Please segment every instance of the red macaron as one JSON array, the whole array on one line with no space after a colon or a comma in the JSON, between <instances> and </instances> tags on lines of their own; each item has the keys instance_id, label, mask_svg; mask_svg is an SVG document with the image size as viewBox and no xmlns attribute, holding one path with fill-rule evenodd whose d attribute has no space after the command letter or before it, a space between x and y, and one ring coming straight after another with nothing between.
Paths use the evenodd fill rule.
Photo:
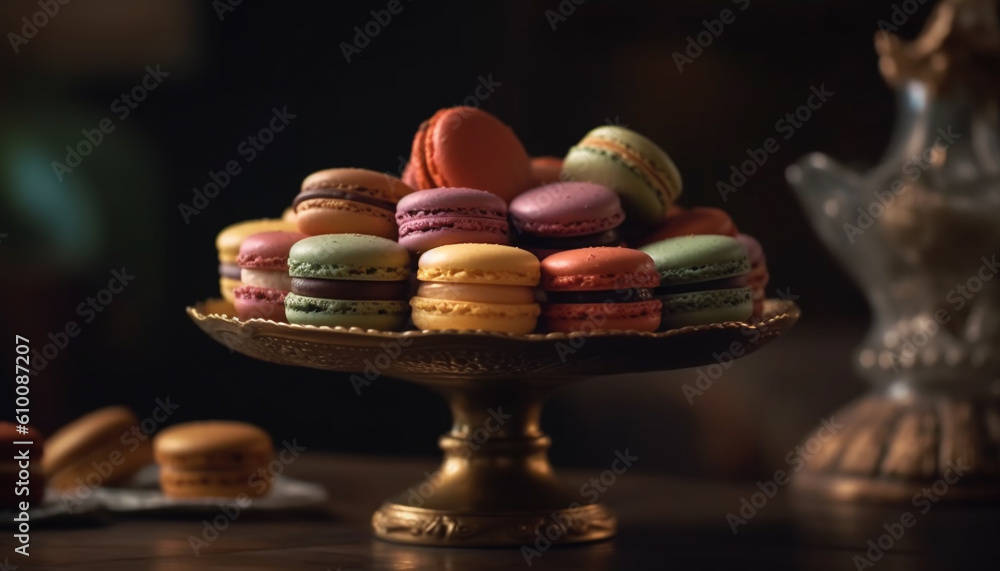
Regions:
<instances>
[{"instance_id":1,"label":"red macaron","mask_svg":"<svg viewBox=\"0 0 1000 571\"><path fill-rule=\"evenodd\" d=\"M687 209L674 205L669 211L665 219L655 229L638 241L637 245L642 246L672 238L691 235L722 235L734 237L738 234L738 230L730 216L721 209L709 207L698 207Z\"/></svg>"},{"instance_id":2,"label":"red macaron","mask_svg":"<svg viewBox=\"0 0 1000 571\"><path fill-rule=\"evenodd\" d=\"M586 332L596 330L615 330L656 331L660 325L662 302L653 298L652 289L660 286L660 278L651 257L640 251L618 247L599 247L562 251L549 256L541 264L542 286L547 300L542 309L541 323L544 330L558 332Z\"/></svg>"},{"instance_id":3,"label":"red macaron","mask_svg":"<svg viewBox=\"0 0 1000 571\"><path fill-rule=\"evenodd\" d=\"M293 244L308 237L303 233L275 231L255 234L250 236L241 244L237 261L241 269L241 280L244 285L234 291L236 312L241 320L264 319L280 322L287 322L284 303L286 294L291 290L291 279L288 272L288 255Z\"/></svg>"},{"instance_id":4,"label":"red macaron","mask_svg":"<svg viewBox=\"0 0 1000 571\"><path fill-rule=\"evenodd\" d=\"M413 143L409 162L403 173L403 182L419 190L443 187L465 187L492 192L508 202L518 194L533 185L530 160L521 142L511 129L491 114L473 107L454 107L440 110L420 126Z\"/></svg>"}]
</instances>

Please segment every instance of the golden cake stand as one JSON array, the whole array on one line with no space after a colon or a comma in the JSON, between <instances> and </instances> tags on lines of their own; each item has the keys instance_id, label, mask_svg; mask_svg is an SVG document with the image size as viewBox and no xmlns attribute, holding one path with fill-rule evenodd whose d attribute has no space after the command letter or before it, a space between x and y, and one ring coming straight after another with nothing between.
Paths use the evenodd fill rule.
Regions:
<instances>
[{"instance_id":1,"label":"golden cake stand","mask_svg":"<svg viewBox=\"0 0 1000 571\"><path fill-rule=\"evenodd\" d=\"M211 300L186 309L193 321L213 339L243 354L274 363L353 373L351 382L362 383L381 375L411 381L438 391L449 403L453 414L453 429L439 440L445 461L434 479L414 485L413 490L388 499L372 516L372 529L378 538L397 542L434 546L533 546L539 535L554 543L571 543L606 539L614 535L618 524L613 513L601 504L590 504L559 480L547 459L550 439L539 430L543 400L557 387L594 376L687 368L715 362L714 353L729 351L738 342L748 354L789 329L799 318L799 309L789 301L767 300L763 319L755 324L729 322L656 333L595 331L591 333L511 335L485 332L427 331L385 332L369 330L290 325L261 320L239 321L226 301Z\"/></svg>"}]
</instances>

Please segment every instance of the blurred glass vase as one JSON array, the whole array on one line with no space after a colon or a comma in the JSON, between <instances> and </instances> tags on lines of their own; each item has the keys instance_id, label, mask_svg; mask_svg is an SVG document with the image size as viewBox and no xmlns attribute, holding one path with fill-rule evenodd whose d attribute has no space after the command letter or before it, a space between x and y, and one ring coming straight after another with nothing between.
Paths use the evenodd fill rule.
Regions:
<instances>
[{"instance_id":1,"label":"blurred glass vase","mask_svg":"<svg viewBox=\"0 0 1000 571\"><path fill-rule=\"evenodd\" d=\"M874 36L880 71L897 93L899 110L893 137L881 163L865 173L853 172L820 153L808 155L787 170L787 177L821 238L864 290L873 311L873 324L855 355L858 371L872 382L875 390L833 415L847 427L824 445L797 476L798 491L841 499L907 501L931 481L959 478L944 499L1000 499L1000 350L1000 185L1000 116L998 112L1000 37L996 0L943 0L935 9L920 36L910 43L881 31Z\"/></svg>"}]
</instances>

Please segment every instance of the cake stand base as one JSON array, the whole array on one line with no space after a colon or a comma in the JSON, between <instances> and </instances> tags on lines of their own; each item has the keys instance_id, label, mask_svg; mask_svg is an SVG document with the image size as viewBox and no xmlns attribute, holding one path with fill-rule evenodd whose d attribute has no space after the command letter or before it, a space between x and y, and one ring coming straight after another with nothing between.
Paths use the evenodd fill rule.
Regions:
<instances>
[{"instance_id":1,"label":"cake stand base","mask_svg":"<svg viewBox=\"0 0 1000 571\"><path fill-rule=\"evenodd\" d=\"M373 514L372 527L377 538L403 543L439 546L529 546L585 542L608 538L616 534L616 517L603 505L586 503L586 497L566 487L556 475L548 461L547 452L551 442L539 429L542 402L551 385L544 383L527 383L512 389L519 382L503 382L485 381L478 386L460 389L436 387L450 403L454 420L452 430L440 439L439 444L444 453L444 462L438 471L424 474L424 479L386 502Z\"/></svg>"},{"instance_id":2,"label":"cake stand base","mask_svg":"<svg viewBox=\"0 0 1000 571\"><path fill-rule=\"evenodd\" d=\"M838 410L833 416L834 421L844 426L831 436L828 429L819 429L812 436L822 444L796 476L793 488L802 499L860 502L903 503L946 503L966 501L999 501L1000 494L1000 399L993 397L941 394L910 394L900 397L878 393L865 396Z\"/></svg>"}]
</instances>

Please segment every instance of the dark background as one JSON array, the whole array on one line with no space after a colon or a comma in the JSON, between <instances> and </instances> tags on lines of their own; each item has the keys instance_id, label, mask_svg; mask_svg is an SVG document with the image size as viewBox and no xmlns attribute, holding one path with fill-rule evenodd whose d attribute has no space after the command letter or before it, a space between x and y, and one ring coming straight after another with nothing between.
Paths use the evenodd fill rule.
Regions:
<instances>
[{"instance_id":1,"label":"dark background","mask_svg":"<svg viewBox=\"0 0 1000 571\"><path fill-rule=\"evenodd\" d=\"M850 373L849 353L868 321L865 301L817 240L784 179L784 167L814 149L862 166L876 162L893 126L893 96L878 74L872 40L878 21L892 16L892 2L867 0L807 2L751 0L745 12L730 1L583 2L552 28L545 12L560 10L559 0L484 3L401 0L402 11L348 63L340 48L388 2L243 2L220 18L210 2L71 1L15 55L6 40L0 47L0 230L4 338L24 334L37 349L72 319L83 329L32 382L33 423L47 433L86 411L108 404L126 403L144 418L167 395L181 407L169 421L233 417L262 425L278 440L295 437L309 447L374 454L435 454L436 436L448 428L447 407L435 396L409 384L381 378L358 397L345 376L257 362L229 351L200 332L184 315L184 306L218 294L214 237L224 226L247 218L276 217L290 204L304 175L322 168L352 166L399 174L419 122L473 94L482 75L502 84L480 105L513 127L533 155L561 155L589 129L614 120L659 141L682 170L685 187L681 205L725 206L743 231L757 236L766 248L774 288L798 294L805 318L793 335L742 361L691 407L679 388L693 379L692 371L601 379L561 393L548 408L544 426L555 438L554 459L561 464L605 464L615 449L633 447L648 469L727 476L766 474L819 418L864 389ZM715 183L772 135L781 148L724 204ZM58 182L50 166L105 116L117 126L79 167ZM235 158L244 170L187 225L177 208ZM113 270L124 268L137 277L92 323L84 324L75 307L107 285ZM736 19L680 73L671 56L726 8ZM775 132L775 123L822 85L835 94L788 141ZM286 108L297 117L248 165L236 147L268 123L273 108ZM156 64L170 75L123 121L109 107ZM33 1L4 0L0 15L4 36L39 8ZM912 38L932 9L924 4L900 31ZM808 341L823 331L843 332L844 343L818 346Z\"/></svg>"}]
</instances>

